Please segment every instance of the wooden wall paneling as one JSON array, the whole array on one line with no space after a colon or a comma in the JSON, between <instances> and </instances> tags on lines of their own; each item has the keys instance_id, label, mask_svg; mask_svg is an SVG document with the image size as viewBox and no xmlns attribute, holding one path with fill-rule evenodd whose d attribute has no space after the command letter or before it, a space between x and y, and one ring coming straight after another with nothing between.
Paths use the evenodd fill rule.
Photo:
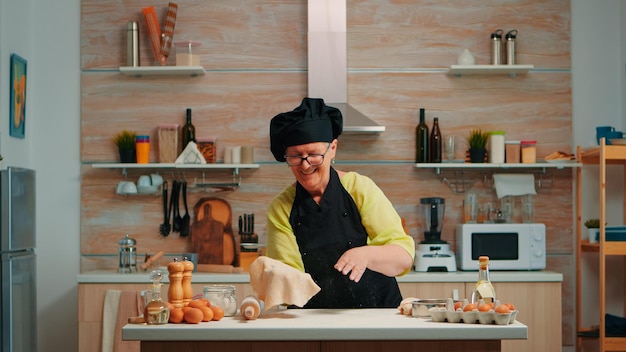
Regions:
<instances>
[{"instance_id":1,"label":"wooden wall paneling","mask_svg":"<svg viewBox=\"0 0 626 352\"><path fill-rule=\"evenodd\" d=\"M201 65L208 69L293 68L304 68L306 64L306 33L307 29L306 16L307 6L305 1L294 0L280 1L248 0L218 0L209 2L203 1L177 1L178 9L173 41L198 41L201 45L193 50L200 55ZM82 0L81 5L81 65L82 69L115 68L126 65L126 22L131 21L138 21L140 25L140 57L142 66L152 66L156 64L141 11L143 7L154 6L161 26L165 22L167 3L157 4L147 0L130 0L112 1ZM175 55L171 55L167 64L175 65Z\"/></svg>"},{"instance_id":2,"label":"wooden wall paneling","mask_svg":"<svg viewBox=\"0 0 626 352\"><path fill-rule=\"evenodd\" d=\"M476 64L490 64L490 33L499 28L507 30L515 29L519 31L516 44L517 62L521 64L532 64L536 67L570 69L570 5L568 0L548 1L535 0L505 1L494 1L459 7L457 3L449 3L433 1L390 0L376 1L356 1L347 1L348 53L349 68L438 68L456 64L457 58L466 47L474 55Z\"/></svg>"}]
</instances>

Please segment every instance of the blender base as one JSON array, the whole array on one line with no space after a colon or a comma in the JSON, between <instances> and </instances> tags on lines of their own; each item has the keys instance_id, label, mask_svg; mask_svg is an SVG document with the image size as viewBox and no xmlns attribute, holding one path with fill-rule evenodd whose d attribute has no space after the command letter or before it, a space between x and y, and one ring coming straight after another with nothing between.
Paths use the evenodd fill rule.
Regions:
<instances>
[{"instance_id":1,"label":"blender base","mask_svg":"<svg viewBox=\"0 0 626 352\"><path fill-rule=\"evenodd\" d=\"M453 272L457 271L456 259L454 253L450 251L449 244L438 244L434 245L424 244L419 244L415 254L414 266L416 272Z\"/></svg>"}]
</instances>

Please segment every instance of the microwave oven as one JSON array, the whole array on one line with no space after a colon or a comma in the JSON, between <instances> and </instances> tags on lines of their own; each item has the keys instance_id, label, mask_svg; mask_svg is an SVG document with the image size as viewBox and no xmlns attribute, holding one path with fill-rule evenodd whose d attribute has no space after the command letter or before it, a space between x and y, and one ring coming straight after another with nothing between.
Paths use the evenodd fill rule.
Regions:
<instances>
[{"instance_id":1,"label":"microwave oven","mask_svg":"<svg viewBox=\"0 0 626 352\"><path fill-rule=\"evenodd\" d=\"M493 224L459 224L456 228L456 254L457 266L459 270L478 270L478 257L485 255L489 257L489 270L541 270L546 268L546 238L545 225L537 223L495 223Z\"/></svg>"}]
</instances>

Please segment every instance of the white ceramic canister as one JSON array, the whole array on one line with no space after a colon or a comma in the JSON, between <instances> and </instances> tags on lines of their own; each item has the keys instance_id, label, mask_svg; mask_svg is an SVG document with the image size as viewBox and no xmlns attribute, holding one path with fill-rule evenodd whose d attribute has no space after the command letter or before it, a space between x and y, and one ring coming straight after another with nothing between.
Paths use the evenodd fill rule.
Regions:
<instances>
[{"instance_id":1,"label":"white ceramic canister","mask_svg":"<svg viewBox=\"0 0 626 352\"><path fill-rule=\"evenodd\" d=\"M490 131L489 150L489 163L504 163L505 159L505 131Z\"/></svg>"}]
</instances>

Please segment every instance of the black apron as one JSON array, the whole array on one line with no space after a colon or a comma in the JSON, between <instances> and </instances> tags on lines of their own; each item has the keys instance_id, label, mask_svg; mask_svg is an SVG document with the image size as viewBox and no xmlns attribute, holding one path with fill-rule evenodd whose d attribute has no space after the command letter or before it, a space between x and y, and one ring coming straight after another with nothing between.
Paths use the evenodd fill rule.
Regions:
<instances>
[{"instance_id":1,"label":"black apron","mask_svg":"<svg viewBox=\"0 0 626 352\"><path fill-rule=\"evenodd\" d=\"M335 269L334 265L343 253L351 248L367 245L367 234L361 223L361 218L354 200L341 184L337 172L331 167L329 183L323 195L319 206L298 182L296 186L296 193L290 217L290 222L296 238L306 271L320 287L321 291L306 304L304 308L396 308L402 299L396 279L377 272L367 269L357 284Z\"/></svg>"}]
</instances>

